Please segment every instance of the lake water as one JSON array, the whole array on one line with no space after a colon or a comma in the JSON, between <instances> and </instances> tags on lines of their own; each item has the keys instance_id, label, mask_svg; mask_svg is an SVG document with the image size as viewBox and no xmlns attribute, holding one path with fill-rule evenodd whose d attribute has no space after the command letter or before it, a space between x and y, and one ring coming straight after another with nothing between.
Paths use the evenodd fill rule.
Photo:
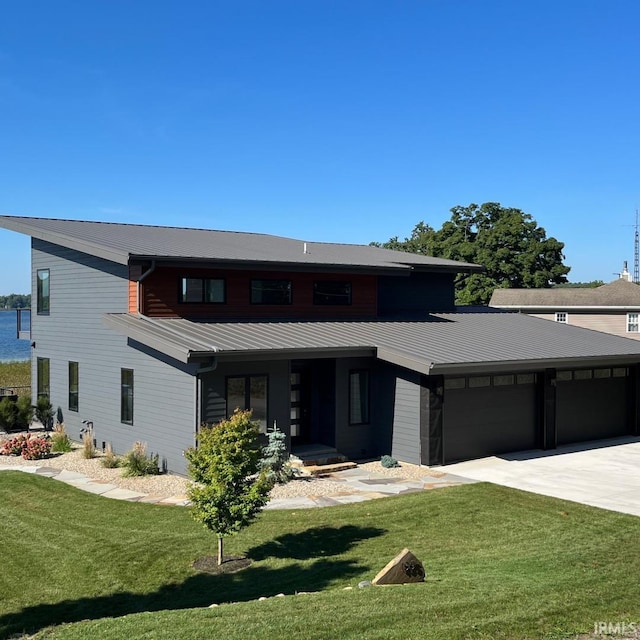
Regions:
<instances>
[{"instance_id":1,"label":"lake water","mask_svg":"<svg viewBox=\"0 0 640 640\"><path fill-rule=\"evenodd\" d=\"M0 310L0 362L30 360L30 340L16 340L16 330L17 314L15 310ZM25 317L23 315L23 325L25 321ZM26 319L28 322L28 314Z\"/></svg>"}]
</instances>

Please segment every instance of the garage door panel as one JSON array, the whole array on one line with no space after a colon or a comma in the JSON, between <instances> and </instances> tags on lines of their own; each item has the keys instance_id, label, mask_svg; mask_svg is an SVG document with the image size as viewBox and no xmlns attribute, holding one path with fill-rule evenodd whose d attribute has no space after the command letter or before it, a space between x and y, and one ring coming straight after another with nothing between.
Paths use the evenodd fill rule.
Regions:
<instances>
[{"instance_id":1,"label":"garage door panel","mask_svg":"<svg viewBox=\"0 0 640 640\"><path fill-rule=\"evenodd\" d=\"M557 409L556 420L558 445L620 436L628 432L627 421L626 378L611 378L605 379L575 380L557 383Z\"/></svg>"},{"instance_id":2,"label":"garage door panel","mask_svg":"<svg viewBox=\"0 0 640 640\"><path fill-rule=\"evenodd\" d=\"M471 388L447 390L445 394L444 433L444 454L446 462L469 459L534 448L537 444L535 385L512 385L503 387L493 387Z\"/></svg>"}]
</instances>

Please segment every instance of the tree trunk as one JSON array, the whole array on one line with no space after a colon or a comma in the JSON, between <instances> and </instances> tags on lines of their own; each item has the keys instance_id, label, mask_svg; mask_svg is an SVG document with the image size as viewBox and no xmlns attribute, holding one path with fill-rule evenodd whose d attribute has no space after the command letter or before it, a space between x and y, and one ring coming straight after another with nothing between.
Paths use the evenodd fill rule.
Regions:
<instances>
[{"instance_id":1,"label":"tree trunk","mask_svg":"<svg viewBox=\"0 0 640 640\"><path fill-rule=\"evenodd\" d=\"M223 561L223 537L221 536L219 537L218 538L218 553L217 562L218 566L222 565Z\"/></svg>"}]
</instances>

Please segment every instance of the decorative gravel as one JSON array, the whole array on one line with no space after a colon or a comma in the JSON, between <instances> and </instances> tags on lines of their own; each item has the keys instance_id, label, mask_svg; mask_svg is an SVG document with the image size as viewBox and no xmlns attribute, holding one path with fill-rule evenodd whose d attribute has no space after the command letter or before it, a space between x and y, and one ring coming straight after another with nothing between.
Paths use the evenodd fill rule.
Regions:
<instances>
[{"instance_id":1,"label":"decorative gravel","mask_svg":"<svg viewBox=\"0 0 640 640\"><path fill-rule=\"evenodd\" d=\"M101 461L103 454L99 452L96 458L86 459L82 457L82 449L77 449L71 452L62 454L54 454L50 457L42 460L28 461L18 456L0 456L0 466L27 466L56 468L81 473L97 481L115 485L120 488L155 496L186 496L191 480L175 474L126 478L122 476L122 468L109 469L103 466ZM319 478L303 475L284 485L276 485L271 492L271 498L282 498L328 496L343 494L349 491L349 487L337 479L327 478ZM384 468L378 460L358 464L358 470L367 472L367 478L386 477L395 477L409 479L419 479L427 476L436 477L444 475L437 471L415 465L405 464L396 468Z\"/></svg>"}]
</instances>

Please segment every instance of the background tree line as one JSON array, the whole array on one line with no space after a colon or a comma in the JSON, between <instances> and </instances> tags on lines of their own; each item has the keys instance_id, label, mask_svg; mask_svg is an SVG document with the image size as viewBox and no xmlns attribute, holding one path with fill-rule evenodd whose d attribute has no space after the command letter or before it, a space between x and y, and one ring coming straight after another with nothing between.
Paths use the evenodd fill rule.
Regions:
<instances>
[{"instance_id":1,"label":"background tree line","mask_svg":"<svg viewBox=\"0 0 640 640\"><path fill-rule=\"evenodd\" d=\"M9 309L26 308L30 308L31 304L31 294L14 294L16 293L5 296L0 296L0 309Z\"/></svg>"},{"instance_id":2,"label":"background tree line","mask_svg":"<svg viewBox=\"0 0 640 640\"><path fill-rule=\"evenodd\" d=\"M498 203L488 202L481 205L456 206L451 209L452 216L437 230L421 221L417 224L409 237L401 240L396 236L384 243L371 243L376 246L482 265L486 269L479 273L461 273L456 276L456 303L462 305L487 305L495 288L547 288L568 282L566 276L571 268L563 264L564 257L563 252L564 244L553 237L547 238L545 229L539 226L531 215L518 209L503 207Z\"/></svg>"}]
</instances>

